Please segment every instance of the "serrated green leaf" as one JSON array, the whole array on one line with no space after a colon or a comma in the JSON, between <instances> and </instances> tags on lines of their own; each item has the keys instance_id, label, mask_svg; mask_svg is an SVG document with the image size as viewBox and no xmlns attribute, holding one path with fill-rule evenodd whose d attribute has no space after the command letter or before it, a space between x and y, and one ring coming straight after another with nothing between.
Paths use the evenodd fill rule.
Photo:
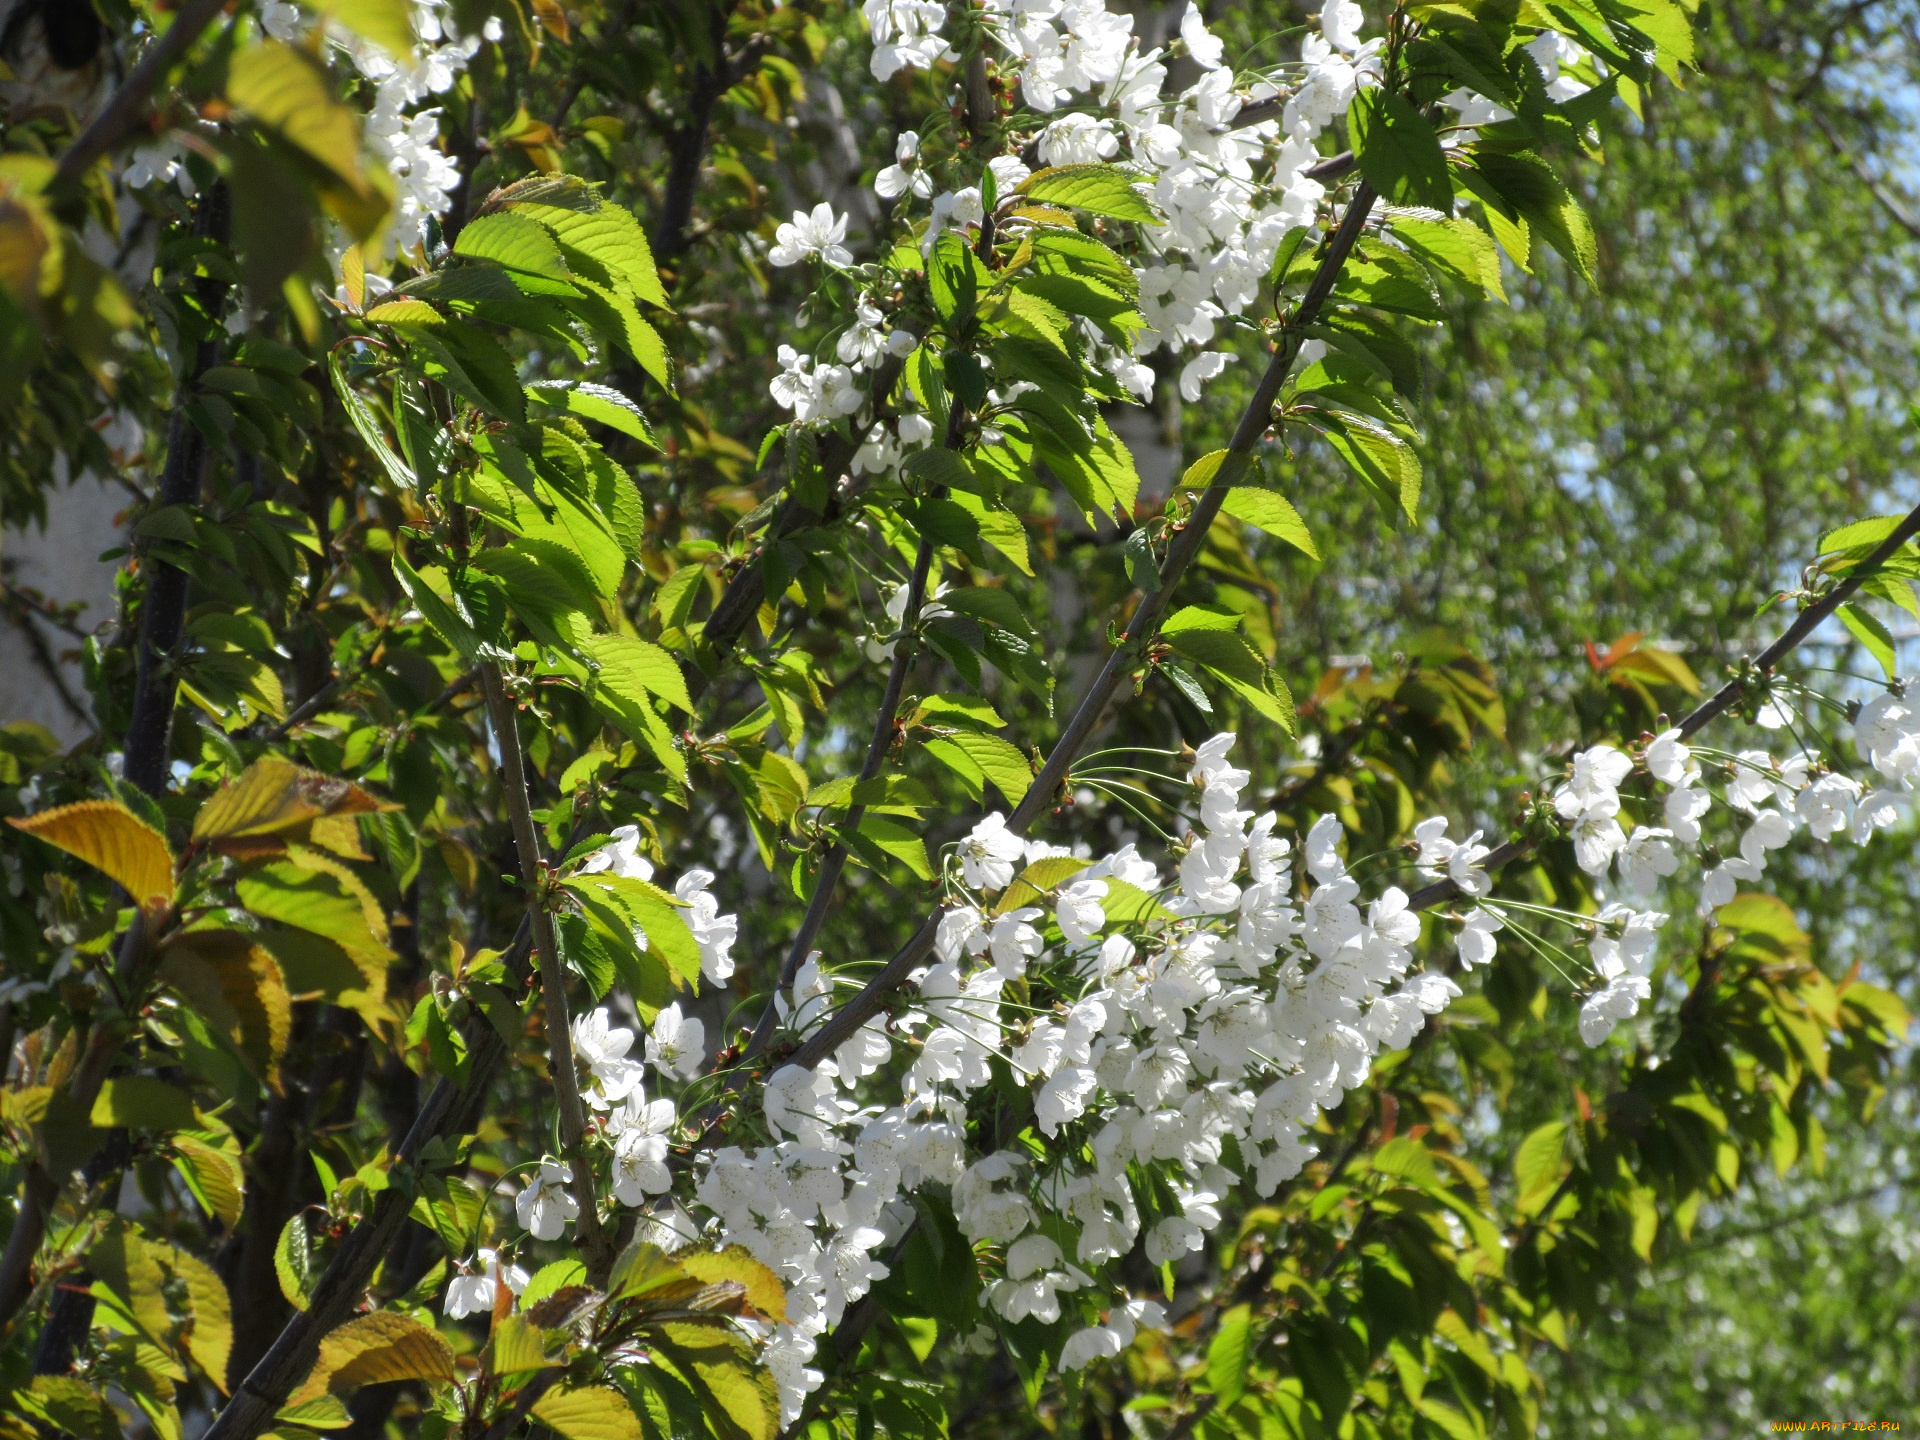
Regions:
<instances>
[{"instance_id":1,"label":"serrated green leaf","mask_svg":"<svg viewBox=\"0 0 1920 1440\"><path fill-rule=\"evenodd\" d=\"M1081 210L1088 213L1146 224L1163 224L1155 209L1135 187L1137 177L1118 167L1101 164L1076 164L1047 168L1035 172L1018 186L1018 193L1035 202Z\"/></svg>"},{"instance_id":2,"label":"serrated green leaf","mask_svg":"<svg viewBox=\"0 0 1920 1440\"><path fill-rule=\"evenodd\" d=\"M277 1241L274 1253L275 1272L283 1297L298 1310L305 1310L309 1307L312 1285L312 1270L310 1241L304 1213L296 1213L287 1220Z\"/></svg>"},{"instance_id":3,"label":"serrated green leaf","mask_svg":"<svg viewBox=\"0 0 1920 1440\"><path fill-rule=\"evenodd\" d=\"M1349 136L1361 171L1377 191L1393 204L1420 206L1447 214L1452 208L1452 183L1438 134L1404 94L1376 87L1359 90L1347 113Z\"/></svg>"}]
</instances>

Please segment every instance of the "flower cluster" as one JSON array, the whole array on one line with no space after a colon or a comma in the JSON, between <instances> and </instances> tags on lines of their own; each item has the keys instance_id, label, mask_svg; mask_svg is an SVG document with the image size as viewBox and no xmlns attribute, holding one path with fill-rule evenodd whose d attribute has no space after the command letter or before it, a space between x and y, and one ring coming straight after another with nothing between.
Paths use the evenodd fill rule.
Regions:
<instances>
[{"instance_id":1,"label":"flower cluster","mask_svg":"<svg viewBox=\"0 0 1920 1440\"><path fill-rule=\"evenodd\" d=\"M369 157L392 175L395 185L394 208L382 235L386 254L411 251L426 240L428 219L447 212L461 176L457 165L440 144L440 109L422 104L450 91L484 40L497 42L503 33L499 18L487 18L479 35L462 35L445 0L412 0L411 15L416 42L409 54L396 55L337 21L327 21L325 32L331 55L371 83L374 100L364 119L364 143ZM186 148L175 135L166 134L134 150L120 178L130 188L172 182L191 195L195 187L185 166ZM260 26L273 40L303 46L314 23L308 10L287 0L265 0L259 11Z\"/></svg>"},{"instance_id":2,"label":"flower cluster","mask_svg":"<svg viewBox=\"0 0 1920 1440\"><path fill-rule=\"evenodd\" d=\"M812 1069L789 1062L767 1076L760 1109L769 1143L696 1155L680 1200L668 1148L680 1130L675 1101L645 1087L679 1087L704 1068L704 1028L674 1005L656 1015L637 1060L638 1033L603 1010L576 1019L573 1037L585 1099L599 1119L616 1203L647 1209L648 1232L676 1246L700 1239L745 1247L788 1285L787 1320L766 1330L764 1353L791 1421L822 1377L811 1365L817 1342L887 1271L886 1251L913 1222L912 1192L930 1183L948 1187L955 1219L987 1269L980 1300L1006 1322L1077 1320L1060 1362L1071 1369L1120 1352L1140 1328L1165 1324L1159 1305L1128 1295L1117 1268L1137 1248L1156 1266L1200 1248L1240 1186L1269 1195L1317 1153L1309 1135L1387 1050L1402 1048L1461 992L1448 967L1414 965L1424 926L1408 893L1393 884L1364 888L1342 853L1345 828L1331 815L1292 837L1278 815L1241 807L1250 773L1231 764L1235 736L1222 733L1197 749L1189 773L1192 820L1168 873L1131 843L1098 859L1017 835L999 813L986 816L951 850L931 961L915 975L906 1008L868 1023ZM1452 933L1456 965L1468 971L1493 959L1498 932L1542 917L1583 934L1594 978L1579 1015L1582 1037L1597 1045L1650 998L1658 933L1668 917L1647 902L1697 852L1703 911L1725 904L1794 833L1864 842L1899 816L1893 790L1871 790L1806 755L1706 751L1670 729L1631 751L1600 744L1573 755L1542 807L1602 899L1588 915L1493 897L1482 833L1455 842L1439 816L1416 824L1404 858L1423 878L1447 882L1455 910L1435 917L1430 942ZM1908 791L1920 786L1920 714L1892 691L1861 706L1853 730L1861 762ZM570 1165L545 1158L516 1200L521 1225L538 1238L555 1239L578 1217ZM969 1130L968 1098L999 1077L1027 1088L1041 1145ZM777 1001L788 1034L805 1037L832 1016L835 979L816 952ZM448 1313L482 1309L513 1276L484 1254L480 1272L455 1279ZM582 866L647 879L654 873L628 828ZM1737 854L1722 855L1707 838L1715 806L1738 831ZM712 876L691 871L675 888L698 908ZM705 929L732 942L734 917L699 909Z\"/></svg>"},{"instance_id":3,"label":"flower cluster","mask_svg":"<svg viewBox=\"0 0 1920 1440\"><path fill-rule=\"evenodd\" d=\"M1009 126L1002 154L985 159L998 195L1006 196L1029 175L1029 148L1046 167L1107 161L1129 166L1166 221L1140 236L1108 235L1135 264L1144 324L1127 347L1111 345L1090 324L1082 326L1089 353L1128 391L1150 400L1155 376L1146 358L1157 349L1188 356L1177 372L1181 395L1191 403L1234 362L1233 352L1216 346L1254 302L1290 231L1332 223L1327 188L1310 173L1322 158L1318 141L1362 89L1379 84L1382 40L1361 38L1362 11L1353 0L1329 0L1294 64L1238 76L1196 5L1188 5L1175 51L1140 48L1131 16L1091 0L990 0L982 17L988 41L1019 85L1030 123ZM870 292L856 295L857 321L838 341L838 364L784 348L772 395L802 423L829 423L846 416L868 438L852 467L857 474L889 470L912 446L903 433L897 445L872 410L860 376L875 362L885 292L892 283L875 273ZM944 231L981 226L986 210L980 183L945 186L925 162L917 132L898 136L894 161L875 176L875 192L894 205L893 223L926 252ZM926 0L865 0L876 78L959 58L942 32L948 11ZM823 202L780 226L768 259L780 267L814 260L845 271L854 265L845 216ZM1587 88L1599 74L1598 63L1569 38L1548 31L1526 46L1551 94L1563 100ZM1467 127L1506 118L1505 110L1463 89L1446 98L1461 114L1449 144L1469 138ZM1177 95L1167 95L1168 61L1181 50L1202 69L1201 79ZM887 335L886 353L903 356L915 340ZM1324 347L1310 339L1302 353L1310 364Z\"/></svg>"}]
</instances>

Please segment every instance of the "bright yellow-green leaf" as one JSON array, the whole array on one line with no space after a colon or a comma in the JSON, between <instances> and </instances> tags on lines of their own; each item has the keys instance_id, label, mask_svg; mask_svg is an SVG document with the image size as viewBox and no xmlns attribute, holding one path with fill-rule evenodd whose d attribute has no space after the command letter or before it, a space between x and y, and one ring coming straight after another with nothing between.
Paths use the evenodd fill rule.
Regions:
<instances>
[{"instance_id":1,"label":"bright yellow-green leaf","mask_svg":"<svg viewBox=\"0 0 1920 1440\"><path fill-rule=\"evenodd\" d=\"M314 0L314 8L339 21L342 25L385 49L392 57L403 58L410 54L415 42L409 0Z\"/></svg>"},{"instance_id":2,"label":"bright yellow-green leaf","mask_svg":"<svg viewBox=\"0 0 1920 1440\"><path fill-rule=\"evenodd\" d=\"M1316 560L1321 559L1305 521L1289 501L1275 492L1251 487L1236 487L1228 492L1222 507L1226 513L1284 541Z\"/></svg>"},{"instance_id":3,"label":"bright yellow-green leaf","mask_svg":"<svg viewBox=\"0 0 1920 1440\"><path fill-rule=\"evenodd\" d=\"M24 819L9 817L8 824L76 856L116 881L143 907L170 903L174 890L174 859L164 837L116 801L83 801L38 813Z\"/></svg>"},{"instance_id":4,"label":"bright yellow-green leaf","mask_svg":"<svg viewBox=\"0 0 1920 1440\"><path fill-rule=\"evenodd\" d=\"M437 1332L406 1315L390 1312L376 1312L350 1320L323 1338L312 1371L289 1399L294 1405L329 1393L337 1395L366 1384L410 1379L447 1384L455 1378L452 1349Z\"/></svg>"},{"instance_id":5,"label":"bright yellow-green leaf","mask_svg":"<svg viewBox=\"0 0 1920 1440\"><path fill-rule=\"evenodd\" d=\"M310 155L343 181L361 183L359 126L353 111L336 99L325 67L304 52L269 38L235 53L229 67L227 98L234 106Z\"/></svg>"},{"instance_id":6,"label":"bright yellow-green leaf","mask_svg":"<svg viewBox=\"0 0 1920 1440\"><path fill-rule=\"evenodd\" d=\"M546 1393L533 1407L534 1418L567 1440L647 1440L639 1419L622 1393L604 1387L557 1388Z\"/></svg>"},{"instance_id":7,"label":"bright yellow-green leaf","mask_svg":"<svg viewBox=\"0 0 1920 1440\"><path fill-rule=\"evenodd\" d=\"M129 1075L110 1078L103 1084L92 1108L91 1123L100 1127L122 1126L164 1133L193 1127L197 1122L197 1113L190 1097L178 1088L151 1076Z\"/></svg>"},{"instance_id":8,"label":"bright yellow-green leaf","mask_svg":"<svg viewBox=\"0 0 1920 1440\"><path fill-rule=\"evenodd\" d=\"M677 1256L677 1263L687 1274L709 1282L734 1281L746 1288L748 1302L773 1322L783 1322L787 1318L785 1286L774 1273L741 1246L731 1246L721 1251L697 1251Z\"/></svg>"},{"instance_id":9,"label":"bright yellow-green leaf","mask_svg":"<svg viewBox=\"0 0 1920 1440\"><path fill-rule=\"evenodd\" d=\"M1007 888L994 907L993 914L998 915L1035 903L1043 896L1089 867L1092 862L1075 856L1048 856L1030 863Z\"/></svg>"}]
</instances>

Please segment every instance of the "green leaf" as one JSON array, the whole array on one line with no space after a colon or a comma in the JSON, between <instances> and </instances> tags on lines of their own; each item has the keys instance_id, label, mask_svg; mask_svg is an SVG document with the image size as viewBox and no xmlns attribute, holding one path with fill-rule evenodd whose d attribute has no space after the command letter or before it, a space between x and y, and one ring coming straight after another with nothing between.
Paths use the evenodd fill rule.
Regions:
<instances>
[{"instance_id":1,"label":"green leaf","mask_svg":"<svg viewBox=\"0 0 1920 1440\"><path fill-rule=\"evenodd\" d=\"M290 1216L282 1229L274 1251L275 1272L282 1294L295 1309L305 1311L309 1306L313 1281L310 1242L304 1212Z\"/></svg>"},{"instance_id":2,"label":"green leaf","mask_svg":"<svg viewBox=\"0 0 1920 1440\"><path fill-rule=\"evenodd\" d=\"M356 431L397 486L409 491L417 487L415 475L390 447L371 407L348 383L340 366L337 352L328 356L328 368L334 388Z\"/></svg>"},{"instance_id":3,"label":"green leaf","mask_svg":"<svg viewBox=\"0 0 1920 1440\"><path fill-rule=\"evenodd\" d=\"M318 934L353 954L383 963L392 963L397 957L388 945L389 935L376 913L370 914L366 902L336 875L308 869L289 862L275 862L242 877L235 886L240 899L251 914Z\"/></svg>"},{"instance_id":4,"label":"green leaf","mask_svg":"<svg viewBox=\"0 0 1920 1440\"><path fill-rule=\"evenodd\" d=\"M993 735L965 731L928 741L927 750L964 776L970 769L995 786L1010 806L1018 806L1032 784L1033 772L1030 763L1012 743ZM964 759L964 764L956 764L953 758L956 753Z\"/></svg>"},{"instance_id":5,"label":"green leaf","mask_svg":"<svg viewBox=\"0 0 1920 1440\"><path fill-rule=\"evenodd\" d=\"M1228 492L1222 507L1226 513L1286 542L1316 561L1321 559L1306 523L1287 499L1273 491L1250 487L1236 487Z\"/></svg>"},{"instance_id":6,"label":"green leaf","mask_svg":"<svg viewBox=\"0 0 1920 1440\"><path fill-rule=\"evenodd\" d=\"M1847 603L1839 607L1837 614L1842 623L1853 636L1860 641L1882 667L1889 680L1897 677L1897 656L1893 637L1884 625L1866 609L1854 603Z\"/></svg>"},{"instance_id":7,"label":"green leaf","mask_svg":"<svg viewBox=\"0 0 1920 1440\"><path fill-rule=\"evenodd\" d=\"M1816 553L1821 556L1858 549L1863 555L1887 539L1904 520L1905 516L1890 515L1860 520L1827 532L1820 539Z\"/></svg>"},{"instance_id":8,"label":"green leaf","mask_svg":"<svg viewBox=\"0 0 1920 1440\"><path fill-rule=\"evenodd\" d=\"M1253 1335L1250 1306L1243 1304L1232 1307L1223 1313L1207 1353L1207 1380L1217 1398L1217 1413L1223 1413L1231 1408L1245 1392Z\"/></svg>"},{"instance_id":9,"label":"green leaf","mask_svg":"<svg viewBox=\"0 0 1920 1440\"><path fill-rule=\"evenodd\" d=\"M862 817L856 833L847 837L850 847L862 850L870 850L900 861L920 880L932 880L933 870L924 842L918 834L898 820L870 813Z\"/></svg>"},{"instance_id":10,"label":"green leaf","mask_svg":"<svg viewBox=\"0 0 1920 1440\"><path fill-rule=\"evenodd\" d=\"M519 213L504 211L479 217L462 228L454 244L454 253L557 280L569 280L571 275L554 235L539 223Z\"/></svg>"},{"instance_id":11,"label":"green leaf","mask_svg":"<svg viewBox=\"0 0 1920 1440\"><path fill-rule=\"evenodd\" d=\"M1539 231L1582 277L1592 281L1597 257L1597 244L1590 221L1553 170L1538 157L1525 153L1502 153L1477 149L1473 155L1474 171L1513 214L1525 220L1532 229Z\"/></svg>"},{"instance_id":12,"label":"green leaf","mask_svg":"<svg viewBox=\"0 0 1920 1440\"><path fill-rule=\"evenodd\" d=\"M1446 160L1437 133L1404 94L1377 87L1361 90L1350 105L1347 118L1351 143L1363 175L1381 195L1394 204L1424 207L1444 213L1451 212L1453 191Z\"/></svg>"},{"instance_id":13,"label":"green leaf","mask_svg":"<svg viewBox=\"0 0 1920 1440\"><path fill-rule=\"evenodd\" d=\"M519 1298L520 1307L525 1310L564 1289L587 1284L588 1276L585 1266L579 1260L570 1258L551 1262L536 1270ZM619 1294L618 1286L610 1281L610 1293Z\"/></svg>"},{"instance_id":14,"label":"green leaf","mask_svg":"<svg viewBox=\"0 0 1920 1440\"><path fill-rule=\"evenodd\" d=\"M392 555L395 577L428 626L466 662L472 663L478 652L482 640L442 593L448 586L445 571L431 566L426 577L414 570L396 547Z\"/></svg>"},{"instance_id":15,"label":"green leaf","mask_svg":"<svg viewBox=\"0 0 1920 1440\"><path fill-rule=\"evenodd\" d=\"M1522 1214L1532 1215L1544 1204L1559 1184L1568 1127L1564 1121L1553 1121L1536 1128L1521 1143L1515 1158L1516 1205Z\"/></svg>"},{"instance_id":16,"label":"green leaf","mask_svg":"<svg viewBox=\"0 0 1920 1440\"><path fill-rule=\"evenodd\" d=\"M693 711L693 703L681 668L668 652L649 642L625 635L602 635L593 637L582 646L584 653L599 666L598 679L632 703L643 704L647 696L659 697L687 714Z\"/></svg>"},{"instance_id":17,"label":"green leaf","mask_svg":"<svg viewBox=\"0 0 1920 1440\"><path fill-rule=\"evenodd\" d=\"M426 1175L419 1180L421 1190L410 1212L413 1218L430 1228L453 1257L466 1256L476 1241L486 1206L486 1193L455 1175Z\"/></svg>"},{"instance_id":18,"label":"green leaf","mask_svg":"<svg viewBox=\"0 0 1920 1440\"><path fill-rule=\"evenodd\" d=\"M1506 301L1498 251L1491 237L1471 221L1459 218L1434 221L1395 216L1390 223L1392 234L1402 240L1413 252L1439 272L1467 288L1482 290L1490 299Z\"/></svg>"},{"instance_id":19,"label":"green leaf","mask_svg":"<svg viewBox=\"0 0 1920 1440\"><path fill-rule=\"evenodd\" d=\"M641 441L654 450L661 449L658 438L644 414L634 402L618 390L589 382L544 381L528 386L529 393L544 403L559 406L585 419L601 423Z\"/></svg>"},{"instance_id":20,"label":"green leaf","mask_svg":"<svg viewBox=\"0 0 1920 1440\"><path fill-rule=\"evenodd\" d=\"M646 235L633 215L618 204L605 201L582 182L567 176L542 177L528 187L512 187L502 194L513 210L542 224L556 237L574 273L663 309L670 304L659 279ZM519 193L544 197L537 204L518 200Z\"/></svg>"},{"instance_id":21,"label":"green leaf","mask_svg":"<svg viewBox=\"0 0 1920 1440\"><path fill-rule=\"evenodd\" d=\"M1223 449L1210 452L1197 459L1183 474L1180 483L1183 488L1203 491L1217 484L1236 485L1249 467L1251 458L1244 454ZM1224 471L1226 479L1220 479Z\"/></svg>"},{"instance_id":22,"label":"green leaf","mask_svg":"<svg viewBox=\"0 0 1920 1440\"><path fill-rule=\"evenodd\" d=\"M697 984L700 976L700 950L675 898L649 882L603 873L572 878L563 882L565 888L584 899L596 898L620 911L645 940L648 950L662 958L686 984Z\"/></svg>"},{"instance_id":23,"label":"green leaf","mask_svg":"<svg viewBox=\"0 0 1920 1440\"><path fill-rule=\"evenodd\" d=\"M1016 192L1037 203L1067 207L1093 214L1146 224L1163 224L1153 207L1135 187L1136 176L1118 167L1101 164L1075 164L1037 170L1018 186Z\"/></svg>"},{"instance_id":24,"label":"green leaf","mask_svg":"<svg viewBox=\"0 0 1920 1440\"><path fill-rule=\"evenodd\" d=\"M424 372L476 407L499 418L516 423L525 419L525 398L513 359L497 340L480 327L469 324L432 326L395 320L391 322L404 331L410 346L424 356Z\"/></svg>"},{"instance_id":25,"label":"green leaf","mask_svg":"<svg viewBox=\"0 0 1920 1440\"><path fill-rule=\"evenodd\" d=\"M1294 413L1316 429L1386 507L1400 510L1410 520L1415 519L1423 475L1418 455L1403 437L1375 418L1350 412L1304 409Z\"/></svg>"},{"instance_id":26,"label":"green leaf","mask_svg":"<svg viewBox=\"0 0 1920 1440\"><path fill-rule=\"evenodd\" d=\"M1019 516L1007 510L994 507L980 496L956 490L951 496L951 503L968 515L980 539L1007 558L1022 574L1034 575L1026 529Z\"/></svg>"},{"instance_id":27,"label":"green leaf","mask_svg":"<svg viewBox=\"0 0 1920 1440\"><path fill-rule=\"evenodd\" d=\"M120 1126L163 1133L193 1128L199 1121L192 1099L183 1091L155 1077L132 1075L109 1078L104 1082L92 1108L91 1123L102 1128Z\"/></svg>"}]
</instances>

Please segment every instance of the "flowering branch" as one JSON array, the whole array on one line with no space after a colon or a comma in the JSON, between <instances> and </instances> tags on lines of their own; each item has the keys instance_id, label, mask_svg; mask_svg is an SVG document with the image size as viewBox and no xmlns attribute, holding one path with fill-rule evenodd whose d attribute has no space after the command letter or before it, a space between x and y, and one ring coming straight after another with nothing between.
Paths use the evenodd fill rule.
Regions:
<instances>
[{"instance_id":1,"label":"flowering branch","mask_svg":"<svg viewBox=\"0 0 1920 1440\"><path fill-rule=\"evenodd\" d=\"M1723 684L1715 693L1679 722L1674 731L1679 739L1688 739L1740 701L1758 681L1764 681L1786 656L1801 644L1890 559L1920 532L1920 506L1916 508L1839 583L1799 614L1794 623L1763 651L1753 664ZM1455 881L1447 877L1411 893L1408 903L1411 909L1426 910L1463 894ZM1533 842L1523 839L1510 839L1486 853L1480 864L1488 873L1532 853Z\"/></svg>"},{"instance_id":2,"label":"flowering branch","mask_svg":"<svg viewBox=\"0 0 1920 1440\"><path fill-rule=\"evenodd\" d=\"M1277 340L1271 359L1236 428L1225 459L1168 551L1155 588L1143 596L1122 640L1083 697L1030 788L1007 820L1007 829L1022 835L1050 804L1097 727L1135 659L1154 638L1178 584L1201 549L1230 489L1246 474L1255 447L1271 425L1274 406L1299 354L1306 327L1313 323L1334 288L1377 197L1371 186L1362 180L1301 301ZM793 1063L811 1069L881 1010L886 993L898 988L932 951L942 912L932 911L907 943L859 993L815 1031L791 1058Z\"/></svg>"}]
</instances>

